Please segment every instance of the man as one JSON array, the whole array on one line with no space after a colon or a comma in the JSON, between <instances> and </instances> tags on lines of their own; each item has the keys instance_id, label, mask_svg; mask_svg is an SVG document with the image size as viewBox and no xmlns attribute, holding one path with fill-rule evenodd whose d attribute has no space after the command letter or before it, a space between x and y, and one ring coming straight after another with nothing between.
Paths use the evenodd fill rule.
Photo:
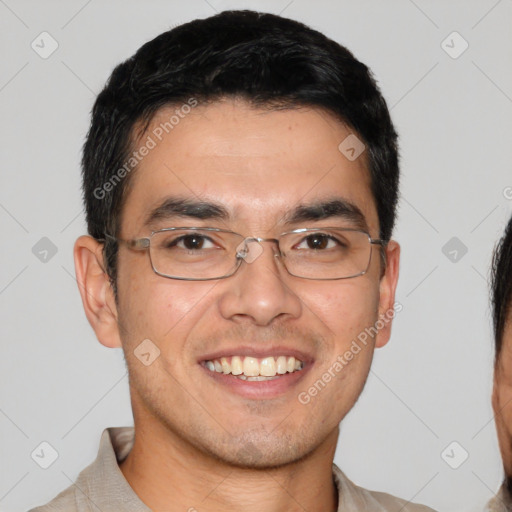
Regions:
<instances>
[{"instance_id":1,"label":"man","mask_svg":"<svg viewBox=\"0 0 512 512\"><path fill-rule=\"evenodd\" d=\"M370 369L374 348L385 346L390 336L399 264L399 245L390 239L394 223L399 180L396 135L385 103L368 69L341 46L299 23L269 14L235 11L188 23L158 36L115 70L95 104L83 158L84 195L89 235L78 238L75 247L76 271L86 315L102 345L123 348L129 374L135 428L109 428L103 434L97 460L49 505L34 510L181 511L422 511L431 510L391 496L358 488L333 463L340 423L359 397Z\"/></svg>"},{"instance_id":2,"label":"man","mask_svg":"<svg viewBox=\"0 0 512 512\"><path fill-rule=\"evenodd\" d=\"M488 510L492 512L512 511L512 217L508 223L503 236L499 242L494 253L492 269L492 299L493 321L496 348L493 399L493 406L500 449L502 455L505 474L504 482L497 495L488 505Z\"/></svg>"}]
</instances>

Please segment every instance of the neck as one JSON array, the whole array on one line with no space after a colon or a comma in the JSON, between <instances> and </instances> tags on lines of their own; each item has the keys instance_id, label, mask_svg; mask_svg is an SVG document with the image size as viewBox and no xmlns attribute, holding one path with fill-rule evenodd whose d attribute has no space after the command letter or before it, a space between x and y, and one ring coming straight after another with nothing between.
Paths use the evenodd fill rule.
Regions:
<instances>
[{"instance_id":1,"label":"neck","mask_svg":"<svg viewBox=\"0 0 512 512\"><path fill-rule=\"evenodd\" d=\"M299 461L276 468L262 469L250 469L235 467L199 451L184 440L159 423L137 425L136 420L134 446L125 460L120 464L120 468L129 484L142 501L153 511L165 510L169 512L233 512L241 510L245 512L296 512L307 510L311 512L333 512L337 511L338 493L333 481L332 464L339 430L333 431L319 447Z\"/></svg>"}]
</instances>

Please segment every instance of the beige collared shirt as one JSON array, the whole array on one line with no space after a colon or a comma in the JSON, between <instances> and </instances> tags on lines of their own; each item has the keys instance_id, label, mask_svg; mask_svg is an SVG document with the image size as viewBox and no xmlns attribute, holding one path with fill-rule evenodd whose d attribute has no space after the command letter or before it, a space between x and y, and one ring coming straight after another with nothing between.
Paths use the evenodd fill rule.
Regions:
<instances>
[{"instance_id":1,"label":"beige collared shirt","mask_svg":"<svg viewBox=\"0 0 512 512\"><path fill-rule=\"evenodd\" d=\"M128 483L118 465L127 456L133 445L134 435L134 427L117 427L105 429L102 435L98 455L94 462L82 471L74 484L62 492L46 505L32 509L28 512L99 512L152 512L149 508L140 500ZM384 493L369 491L359 487L352 483L334 463L333 465L333 478L339 494L339 503L338 512L434 512L429 507L416 505Z\"/></svg>"},{"instance_id":2,"label":"beige collared shirt","mask_svg":"<svg viewBox=\"0 0 512 512\"><path fill-rule=\"evenodd\" d=\"M503 484L494 498L490 500L486 507L484 512L512 512L512 498Z\"/></svg>"}]
</instances>

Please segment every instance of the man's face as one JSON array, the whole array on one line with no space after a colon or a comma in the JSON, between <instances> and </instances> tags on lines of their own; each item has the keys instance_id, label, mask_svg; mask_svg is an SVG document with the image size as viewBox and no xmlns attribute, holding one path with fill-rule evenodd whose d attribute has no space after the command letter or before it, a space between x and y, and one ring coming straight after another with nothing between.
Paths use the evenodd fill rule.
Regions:
<instances>
[{"instance_id":1,"label":"man's face","mask_svg":"<svg viewBox=\"0 0 512 512\"><path fill-rule=\"evenodd\" d=\"M374 246L368 273L346 280L305 280L286 273L271 243L263 242L263 252L251 263L243 262L235 275L217 281L182 281L160 277L152 271L147 251L135 251L121 245L118 261L118 298L117 313L124 352L128 363L135 421L149 428L159 428L186 445L231 464L258 467L273 467L300 459L326 442L334 450L338 424L352 407L361 392L369 370L375 343L383 346L389 335L389 327L371 340L339 372L332 369L337 357L345 353L359 334L393 305L397 272L387 272L383 278L378 246ZM255 110L243 102L227 101L197 107L177 124L138 165L123 209L121 238L129 239L149 236L153 230L170 227L193 226L227 229L248 236L274 238L293 229L333 226L360 227L361 223L344 215L286 223L297 206L339 200L358 207L371 237L378 238L379 226L364 155L350 162L337 147L351 133L344 125L317 109L274 111ZM305 363L303 369L266 382L252 382L208 370L206 360L236 356L259 356L259 362L268 355L294 356ZM148 214L170 198L213 203L228 211L226 218L196 218L192 215L160 215L149 225L145 224ZM161 352L152 364L146 367L134 354L135 349L148 338ZM306 405L299 400L299 393L308 391L330 368L332 377ZM161 110L140 142L173 114L175 107ZM398 249L393 242L388 250L391 268L397 269Z\"/></svg>"},{"instance_id":2,"label":"man's face","mask_svg":"<svg viewBox=\"0 0 512 512\"><path fill-rule=\"evenodd\" d=\"M505 327L503 336L502 347L498 362L495 371L493 397L493 406L499 443L503 461L506 476L509 483L509 491L512 491L512 322L510 318Z\"/></svg>"}]
</instances>

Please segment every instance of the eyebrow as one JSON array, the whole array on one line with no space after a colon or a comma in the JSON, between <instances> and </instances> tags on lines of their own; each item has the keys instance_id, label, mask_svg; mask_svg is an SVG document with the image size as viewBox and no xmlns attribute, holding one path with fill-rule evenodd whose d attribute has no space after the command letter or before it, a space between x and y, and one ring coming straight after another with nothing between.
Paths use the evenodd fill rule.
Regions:
<instances>
[{"instance_id":1,"label":"eyebrow","mask_svg":"<svg viewBox=\"0 0 512 512\"><path fill-rule=\"evenodd\" d=\"M281 221L286 225L297 224L303 222L314 222L333 218L349 221L354 227L368 231L368 226L364 215L358 206L342 198L336 198L305 204L300 204L287 213ZM229 211L221 204L214 202L175 197L169 197L147 214L144 225L151 226L162 220L167 220L174 217L204 220L219 220L228 221L231 217Z\"/></svg>"},{"instance_id":2,"label":"eyebrow","mask_svg":"<svg viewBox=\"0 0 512 512\"><path fill-rule=\"evenodd\" d=\"M285 224L296 224L302 222L307 222L324 220L334 218L347 221L354 225L354 227L368 231L368 226L364 215L359 207L352 203L342 198L338 198L325 201L319 201L308 204L300 204L285 216Z\"/></svg>"},{"instance_id":3,"label":"eyebrow","mask_svg":"<svg viewBox=\"0 0 512 512\"><path fill-rule=\"evenodd\" d=\"M183 198L172 197L166 199L159 205L148 213L145 220L145 226L153 226L158 221L175 217L186 218L220 220L227 220L230 216L228 210L221 205L213 202L202 201Z\"/></svg>"}]
</instances>

